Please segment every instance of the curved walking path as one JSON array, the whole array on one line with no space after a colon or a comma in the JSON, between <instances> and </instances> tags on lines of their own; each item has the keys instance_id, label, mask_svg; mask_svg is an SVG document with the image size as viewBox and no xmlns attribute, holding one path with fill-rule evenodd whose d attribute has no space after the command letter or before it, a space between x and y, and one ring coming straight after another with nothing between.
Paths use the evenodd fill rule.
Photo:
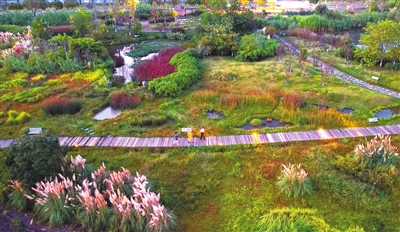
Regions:
<instances>
[{"instance_id":1,"label":"curved walking path","mask_svg":"<svg viewBox=\"0 0 400 232\"><path fill-rule=\"evenodd\" d=\"M308 55L306 59L321 68L324 68L329 67L332 71L333 74L344 80L349 82L360 86L380 93L388 95L392 97L400 99L400 93L378 86L370 84L366 82L353 77L342 72L317 59L309 56ZM300 53L299 49L292 44L281 38L277 35L273 36L292 51L298 53L296 54L300 54Z\"/></svg>"},{"instance_id":2,"label":"curved walking path","mask_svg":"<svg viewBox=\"0 0 400 232\"><path fill-rule=\"evenodd\" d=\"M298 132L284 132L261 134L242 135L220 136L210 136L205 140L201 140L198 138L194 138L194 143L192 146L225 146L243 144L261 144L303 141L320 140L346 138L372 136L379 134L386 135L400 134L400 124L396 125L382 126L359 128L348 128L324 130L318 130ZM175 147L173 137L149 137L147 138L135 137L81 137L59 137L60 145L74 147L84 146L103 147ZM13 139L9 139L5 140L0 140L0 148L8 148L15 140ZM187 138L179 138L179 143L176 147L181 147L188 146Z\"/></svg>"}]
</instances>

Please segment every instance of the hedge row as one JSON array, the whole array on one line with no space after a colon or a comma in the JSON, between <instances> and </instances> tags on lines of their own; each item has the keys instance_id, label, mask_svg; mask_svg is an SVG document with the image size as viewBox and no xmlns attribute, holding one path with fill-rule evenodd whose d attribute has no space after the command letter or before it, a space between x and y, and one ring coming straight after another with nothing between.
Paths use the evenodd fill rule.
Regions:
<instances>
[{"instance_id":1,"label":"hedge row","mask_svg":"<svg viewBox=\"0 0 400 232\"><path fill-rule=\"evenodd\" d=\"M183 90L189 87L197 80L201 77L201 72L199 68L199 64L197 59L191 56L187 50L185 51L174 55L170 61L170 64L176 66L177 72L167 75L167 76L155 79L149 82L149 88L154 94L158 96L171 97L175 97L181 94Z\"/></svg>"}]
</instances>

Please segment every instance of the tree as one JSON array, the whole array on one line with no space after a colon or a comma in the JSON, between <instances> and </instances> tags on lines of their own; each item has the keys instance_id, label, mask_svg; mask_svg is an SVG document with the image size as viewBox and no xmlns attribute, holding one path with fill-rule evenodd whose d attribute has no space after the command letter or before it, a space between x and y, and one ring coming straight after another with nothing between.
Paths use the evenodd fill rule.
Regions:
<instances>
[{"instance_id":1,"label":"tree","mask_svg":"<svg viewBox=\"0 0 400 232\"><path fill-rule=\"evenodd\" d=\"M65 8L70 9L78 6L79 4L77 0L64 0L64 7L67 7Z\"/></svg>"},{"instance_id":2,"label":"tree","mask_svg":"<svg viewBox=\"0 0 400 232\"><path fill-rule=\"evenodd\" d=\"M80 10L71 16L71 24L74 25L75 29L74 32L76 36L82 37L85 35L90 34L90 33L94 27L94 25L92 21L91 13L86 11Z\"/></svg>"},{"instance_id":3,"label":"tree","mask_svg":"<svg viewBox=\"0 0 400 232\"><path fill-rule=\"evenodd\" d=\"M47 23L43 22L42 18L38 19L35 19L32 23L32 34L34 38L39 38L44 39L46 40L51 38L51 30Z\"/></svg>"},{"instance_id":4,"label":"tree","mask_svg":"<svg viewBox=\"0 0 400 232\"><path fill-rule=\"evenodd\" d=\"M47 4L46 0L24 0L22 4L26 9L31 10L34 16L36 16L36 13L37 9L46 9L47 5Z\"/></svg>"},{"instance_id":5,"label":"tree","mask_svg":"<svg viewBox=\"0 0 400 232\"><path fill-rule=\"evenodd\" d=\"M400 8L400 0L389 0L389 6L391 7L395 7Z\"/></svg>"},{"instance_id":6,"label":"tree","mask_svg":"<svg viewBox=\"0 0 400 232\"><path fill-rule=\"evenodd\" d=\"M61 168L66 151L59 145L58 137L46 133L41 135L24 135L20 137L9 147L6 163L9 169L11 179L20 181L25 186L29 188L35 185L35 183L43 180L47 177L56 176L61 170Z\"/></svg>"},{"instance_id":7,"label":"tree","mask_svg":"<svg viewBox=\"0 0 400 232\"><path fill-rule=\"evenodd\" d=\"M227 9L227 1L225 0L210 0L210 4L211 10L217 12L226 11Z\"/></svg>"},{"instance_id":8,"label":"tree","mask_svg":"<svg viewBox=\"0 0 400 232\"><path fill-rule=\"evenodd\" d=\"M247 35L243 36L239 47L237 55L237 59L241 60L254 61L260 60L265 58L270 57L275 55L279 45L275 40L267 40L266 36L258 33L258 34Z\"/></svg>"},{"instance_id":9,"label":"tree","mask_svg":"<svg viewBox=\"0 0 400 232\"><path fill-rule=\"evenodd\" d=\"M324 15L328 13L329 11L328 7L326 6L328 5L322 4L321 5L317 5L317 7L315 9L315 13L319 15Z\"/></svg>"},{"instance_id":10,"label":"tree","mask_svg":"<svg viewBox=\"0 0 400 232\"><path fill-rule=\"evenodd\" d=\"M392 58L392 54L398 54L400 48L397 44L399 43L398 38L400 38L400 31L399 24L393 21L389 20L385 20L377 23L368 23L364 29L365 33L361 35L359 42L364 46L362 49L356 49L355 54L358 57L362 59L360 60L368 66L372 66L379 62L379 66L382 67L384 60Z\"/></svg>"},{"instance_id":11,"label":"tree","mask_svg":"<svg viewBox=\"0 0 400 232\"><path fill-rule=\"evenodd\" d=\"M318 4L319 0L308 0L310 4Z\"/></svg>"}]
</instances>

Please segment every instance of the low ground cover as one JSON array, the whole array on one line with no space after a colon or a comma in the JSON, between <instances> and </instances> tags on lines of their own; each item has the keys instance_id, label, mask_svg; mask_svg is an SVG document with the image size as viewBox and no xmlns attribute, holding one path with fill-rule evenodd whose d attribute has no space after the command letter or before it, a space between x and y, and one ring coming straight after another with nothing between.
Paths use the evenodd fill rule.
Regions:
<instances>
[{"instance_id":1,"label":"low ground cover","mask_svg":"<svg viewBox=\"0 0 400 232\"><path fill-rule=\"evenodd\" d=\"M132 171L138 171L149 178L153 191L160 192L164 200L166 207L173 209L178 219L179 228L188 231L253 231L262 216L274 209L283 207L306 208L313 208L316 212L316 216L322 219L332 227L342 231L350 227L363 227L365 231L391 231L396 230L396 223L399 212L396 206L398 190L394 188L392 193L383 191L371 184L366 184L335 168L332 163L339 157L352 152L356 144L365 143L363 138L332 141L264 145L204 148L156 149L94 148L81 148L70 151L69 155L81 154L87 161L95 166L105 162L110 169L116 169L122 165ZM287 164L294 161L301 163L301 167L307 170L309 178L314 188L310 196L295 198L290 198L281 193L275 183L281 175L282 164ZM398 144L399 139L396 135L392 144Z\"/></svg>"},{"instance_id":2,"label":"low ground cover","mask_svg":"<svg viewBox=\"0 0 400 232\"><path fill-rule=\"evenodd\" d=\"M319 41L313 42L304 40L297 38L289 38L289 40L293 42L300 48L306 49L309 55L316 57L329 64L341 71L356 78L367 82L371 84L381 86L385 88L391 89L395 91L400 91L400 80L398 77L398 70L393 70L389 67L384 67L380 68L376 66L369 67L361 66L358 61L350 60L347 61L343 58L336 56L337 48L324 44L322 47ZM370 77L375 76L381 78L378 82ZM326 52L327 49L330 52Z\"/></svg>"},{"instance_id":3,"label":"low ground cover","mask_svg":"<svg viewBox=\"0 0 400 232\"><path fill-rule=\"evenodd\" d=\"M155 97L152 92L133 83L111 88L107 88L107 73L103 71L83 72L62 75L57 80L55 75L29 76L25 74L3 75L4 80L1 91L3 102L0 109L6 116L0 119L2 129L1 138L16 137L28 127L43 127L59 135L86 135L80 128L91 128L96 135L143 136L169 136L181 127L199 128L205 126L209 135L243 134L252 132L238 129L248 123L254 118L265 119L269 117L288 123L292 126L273 129L264 128L257 131L261 133L272 131L294 131L324 128L333 128L363 126L368 125L367 118L373 117L373 111L379 108L400 104L398 100L351 84L344 86L340 79L329 75L321 75L321 71L306 63L298 64L298 60L289 53L278 60L273 58L255 63L243 62L224 57L210 57L200 62L202 66L202 77L195 85L178 97L173 98ZM125 110L118 118L102 121L94 121L91 116L109 104L110 100L107 96L111 93L118 90L142 97L139 105L135 104L135 109ZM72 99L79 97L83 106L80 112L72 116L65 115L51 116L52 121L41 111L41 101L51 96L56 97L60 95ZM13 130L5 122L7 118L7 112L10 108L18 112L26 111L31 117L28 123L19 124ZM208 119L205 114L210 108L225 116L224 120ZM344 115L333 108L350 108L355 110L354 115ZM312 104L326 105L333 109L325 111L314 108ZM398 121L398 115L389 120L381 121L377 124L393 123ZM138 115L146 115L146 122L138 119Z\"/></svg>"}]
</instances>

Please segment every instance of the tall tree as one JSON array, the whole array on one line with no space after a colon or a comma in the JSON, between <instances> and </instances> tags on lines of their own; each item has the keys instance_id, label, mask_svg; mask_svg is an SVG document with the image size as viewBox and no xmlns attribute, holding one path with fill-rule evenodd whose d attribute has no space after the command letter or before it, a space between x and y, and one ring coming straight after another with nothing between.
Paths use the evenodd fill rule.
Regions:
<instances>
[{"instance_id":1,"label":"tall tree","mask_svg":"<svg viewBox=\"0 0 400 232\"><path fill-rule=\"evenodd\" d=\"M47 6L47 2L44 0L24 0L22 4L26 9L31 10L34 16L36 16L36 11L39 9L45 9Z\"/></svg>"},{"instance_id":2,"label":"tall tree","mask_svg":"<svg viewBox=\"0 0 400 232\"><path fill-rule=\"evenodd\" d=\"M8 155L6 159L6 164L9 169L11 179L20 181L27 187L29 188L37 182L44 180L47 177L55 176L60 172L64 157L67 151L61 147L57 137L46 133L41 135L24 135L18 138L8 149Z\"/></svg>"},{"instance_id":3,"label":"tall tree","mask_svg":"<svg viewBox=\"0 0 400 232\"><path fill-rule=\"evenodd\" d=\"M364 45L363 49L356 49L355 55L361 59L367 66L371 66L379 62L379 65L381 68L385 59L390 59L393 54L398 54L398 51L400 48L399 44L400 32L399 24L393 21L389 20L385 20L377 23L368 23L364 29L365 33L361 35L360 44Z\"/></svg>"},{"instance_id":4,"label":"tall tree","mask_svg":"<svg viewBox=\"0 0 400 232\"><path fill-rule=\"evenodd\" d=\"M225 0L210 0L210 6L212 11L217 12L221 12L222 10L222 12L227 10L227 1Z\"/></svg>"}]
</instances>

